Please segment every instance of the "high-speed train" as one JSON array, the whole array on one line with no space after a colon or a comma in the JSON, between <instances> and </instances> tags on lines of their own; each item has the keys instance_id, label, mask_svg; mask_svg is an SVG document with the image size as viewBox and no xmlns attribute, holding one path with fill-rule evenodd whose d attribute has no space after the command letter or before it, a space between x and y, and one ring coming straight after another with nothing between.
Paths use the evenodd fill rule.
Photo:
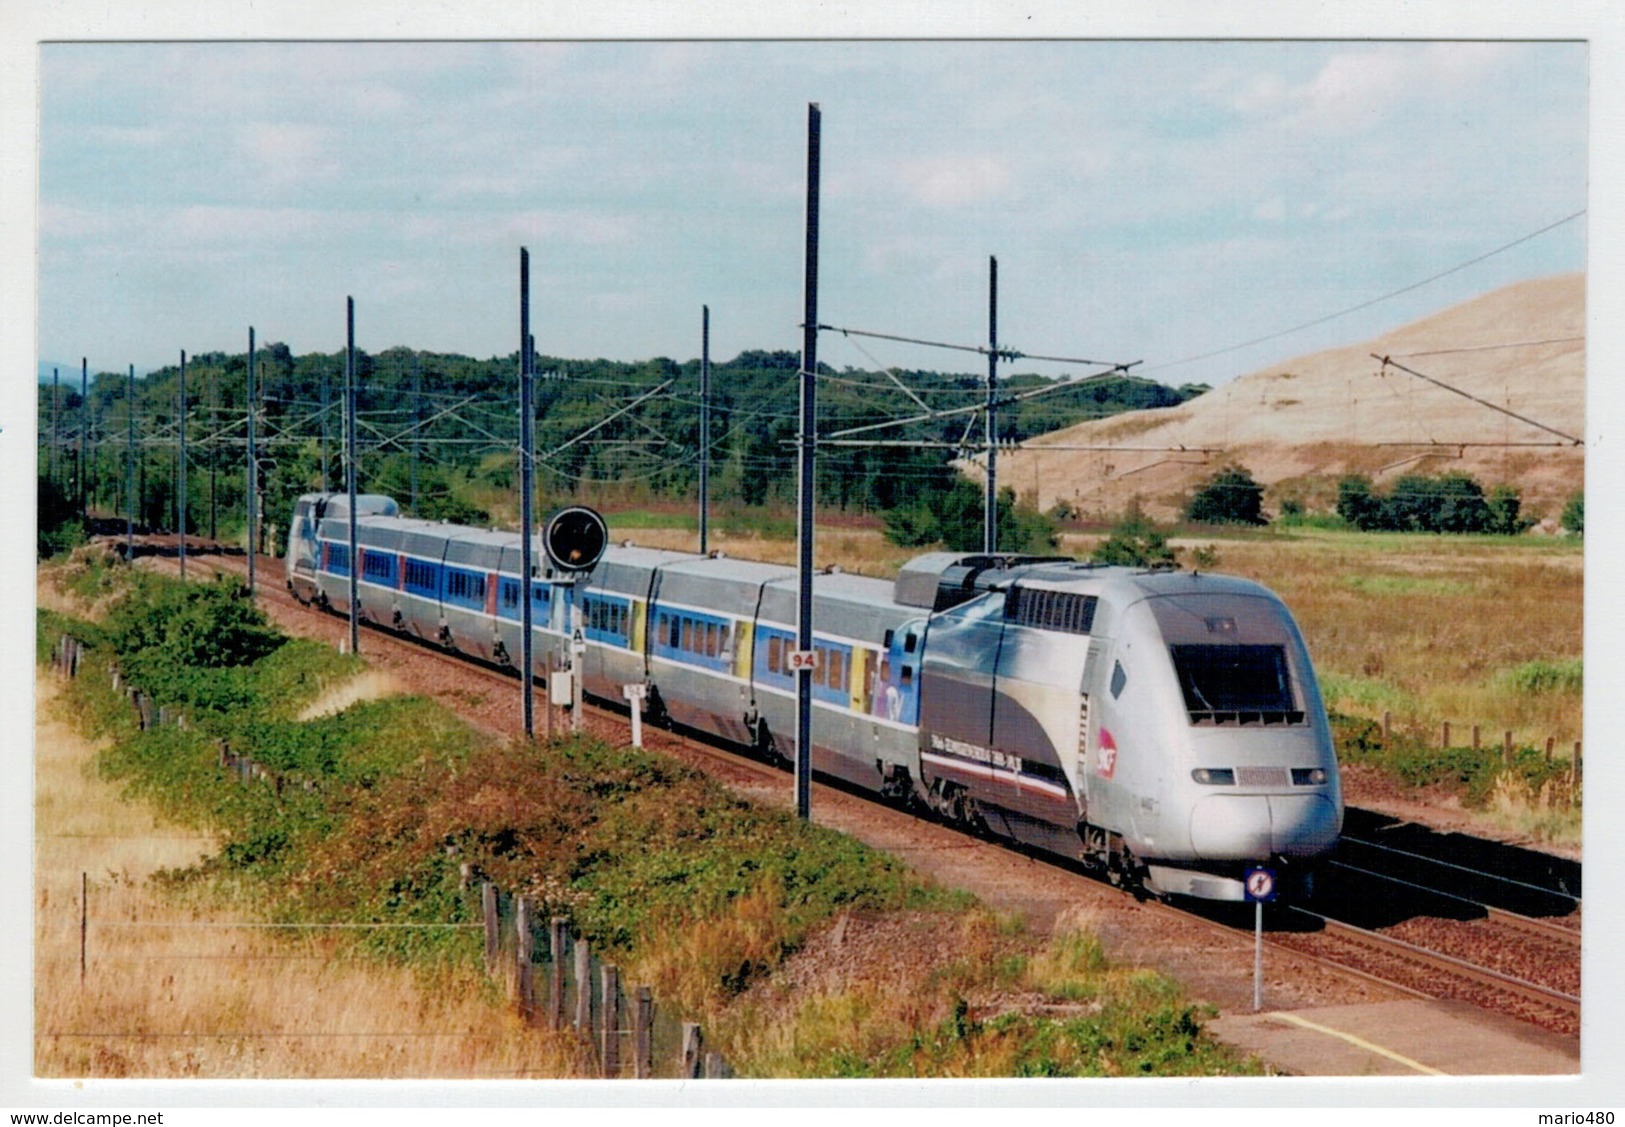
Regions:
<instances>
[{"instance_id":1,"label":"high-speed train","mask_svg":"<svg viewBox=\"0 0 1625 1127\"><path fill-rule=\"evenodd\" d=\"M1343 812L1334 746L1309 655L1291 615L1275 595L1252 581L1200 573L1105 566L1033 556L932 553L914 558L893 582L827 571L814 577L813 767L826 774L1104 871L1114 880L1153 893L1241 901L1247 869L1268 866L1287 895L1295 895L1340 834ZM526 593L519 535L401 517L393 499L362 494L356 507L358 617L496 664L519 663L522 597L531 599L536 668L572 661L586 693L619 702L627 686L643 686L645 713L781 757L794 756L797 572L790 567L626 545L604 549L590 570L570 571L538 543ZM289 539L287 582L297 597L349 613L349 506L345 495L311 494L297 501Z\"/></svg>"}]
</instances>

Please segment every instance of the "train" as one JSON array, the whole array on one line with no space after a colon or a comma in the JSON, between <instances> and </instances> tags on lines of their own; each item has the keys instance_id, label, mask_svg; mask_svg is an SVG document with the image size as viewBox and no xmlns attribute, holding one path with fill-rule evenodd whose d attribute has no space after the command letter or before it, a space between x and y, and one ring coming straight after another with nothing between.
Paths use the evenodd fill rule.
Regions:
<instances>
[{"instance_id":1,"label":"train","mask_svg":"<svg viewBox=\"0 0 1625 1127\"><path fill-rule=\"evenodd\" d=\"M1254 581L1179 569L1112 566L1035 555L933 552L911 559L892 582L824 568L813 578L812 768L873 793L1082 865L1140 894L1230 901L1259 898L1245 878L1263 869L1279 894L1301 898L1341 833L1343 808L1335 747L1307 647L1293 618L1278 596ZM798 576L797 569L726 556L597 543L583 569L580 548L548 542L557 530L592 526L553 521L536 544L527 585L520 534L404 517L393 498L359 494L354 521L358 558L350 560L349 500L345 494L308 494L297 499L288 540L287 586L299 600L348 615L353 563L358 619L496 665L518 668L524 598L531 599L534 670L567 667L586 695L640 709L649 721L693 729L780 761L796 755L796 695Z\"/></svg>"}]
</instances>

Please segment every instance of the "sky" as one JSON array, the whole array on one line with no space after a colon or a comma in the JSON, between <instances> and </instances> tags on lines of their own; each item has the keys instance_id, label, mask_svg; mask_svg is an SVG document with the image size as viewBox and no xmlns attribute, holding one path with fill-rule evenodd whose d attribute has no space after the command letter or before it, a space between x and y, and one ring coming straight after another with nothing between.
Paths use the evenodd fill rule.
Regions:
<instances>
[{"instance_id":1,"label":"sky","mask_svg":"<svg viewBox=\"0 0 1625 1127\"><path fill-rule=\"evenodd\" d=\"M820 322L965 345L987 341L989 258L998 258L998 340L1022 352L1120 362L1164 383L1221 382L1280 359L1362 338L1513 281L1586 268L1589 56L1584 42L965 42L826 42L45 43L39 54L38 359L119 371L174 363L180 351L243 350L248 326L301 352L342 349L346 296L356 299L358 345L506 356L518 347L518 248L531 251L533 330L543 355L626 360L698 357L702 305L710 306L714 358L752 348L800 349L808 103L822 107ZM976 356L824 333L818 358L834 366L983 370ZM1303 331L1276 335L1402 289L1556 223L1558 227L1431 284ZM1029 362L1011 369L1079 375L1087 366Z\"/></svg>"}]
</instances>

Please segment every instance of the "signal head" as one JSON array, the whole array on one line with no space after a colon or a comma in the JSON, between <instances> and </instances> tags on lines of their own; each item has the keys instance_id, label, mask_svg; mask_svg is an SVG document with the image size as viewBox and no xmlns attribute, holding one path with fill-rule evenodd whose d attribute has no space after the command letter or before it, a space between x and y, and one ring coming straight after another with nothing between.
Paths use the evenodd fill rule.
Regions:
<instances>
[{"instance_id":1,"label":"signal head","mask_svg":"<svg viewBox=\"0 0 1625 1127\"><path fill-rule=\"evenodd\" d=\"M593 509L583 506L570 506L555 513L547 520L543 535L543 546L552 564L559 569L569 571L589 571L599 562L608 544L608 530L603 518Z\"/></svg>"}]
</instances>

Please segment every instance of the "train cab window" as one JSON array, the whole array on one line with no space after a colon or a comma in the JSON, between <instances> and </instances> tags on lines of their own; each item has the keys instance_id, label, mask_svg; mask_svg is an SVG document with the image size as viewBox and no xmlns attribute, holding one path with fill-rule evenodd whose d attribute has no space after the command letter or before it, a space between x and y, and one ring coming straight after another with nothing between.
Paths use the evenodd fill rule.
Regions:
<instances>
[{"instance_id":1,"label":"train cab window","mask_svg":"<svg viewBox=\"0 0 1625 1127\"><path fill-rule=\"evenodd\" d=\"M913 668L908 665L903 665L901 671L901 683L902 687L906 688L911 686L913 682Z\"/></svg>"},{"instance_id":2,"label":"train cab window","mask_svg":"<svg viewBox=\"0 0 1625 1127\"><path fill-rule=\"evenodd\" d=\"M1194 723L1231 724L1302 724L1305 714L1296 707L1284 646L1271 644L1176 644L1169 647L1190 717Z\"/></svg>"},{"instance_id":3,"label":"train cab window","mask_svg":"<svg viewBox=\"0 0 1625 1127\"><path fill-rule=\"evenodd\" d=\"M908 632L905 636L905 652L911 654L915 652L918 640L917 635L912 632Z\"/></svg>"},{"instance_id":4,"label":"train cab window","mask_svg":"<svg viewBox=\"0 0 1625 1127\"><path fill-rule=\"evenodd\" d=\"M889 650L892 646L895 634L894 630L888 628L884 634L882 645L884 649Z\"/></svg>"}]
</instances>

